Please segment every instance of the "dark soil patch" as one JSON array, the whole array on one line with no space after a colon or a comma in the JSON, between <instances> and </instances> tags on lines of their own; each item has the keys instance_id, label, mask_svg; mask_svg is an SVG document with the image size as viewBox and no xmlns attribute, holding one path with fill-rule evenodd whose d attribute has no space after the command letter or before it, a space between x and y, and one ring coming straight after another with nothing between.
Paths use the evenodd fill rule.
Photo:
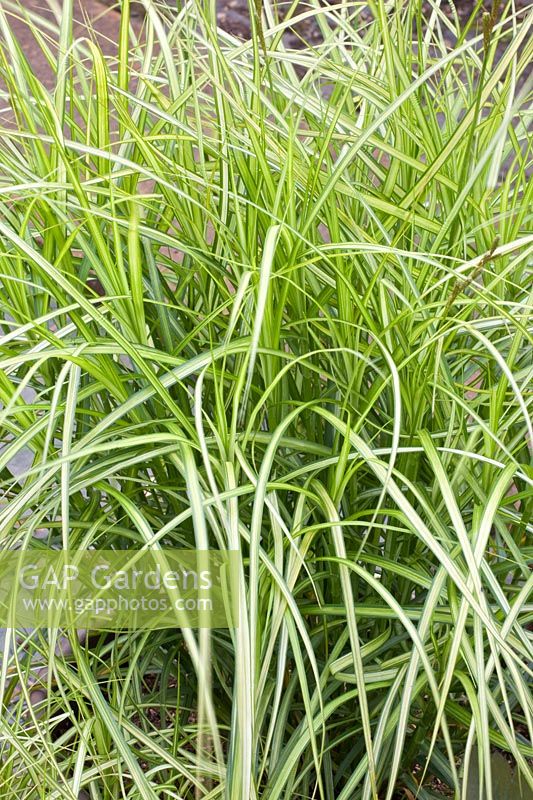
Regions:
<instances>
[{"instance_id":1,"label":"dark soil patch","mask_svg":"<svg viewBox=\"0 0 533 800\"><path fill-rule=\"evenodd\" d=\"M217 0L218 18L219 25L225 30L235 36L243 39L250 39L251 29L248 0ZM492 11L492 0L487 0L478 8L479 4L478 0L456 0L453 4L448 0L441 0L441 10L453 21L457 17L464 26L476 9L478 32L481 27L482 15L484 11ZM288 30L285 39L287 46L296 48L319 42L321 38L319 29L315 21L311 18L297 23ZM292 4L291 0L281 0L277 5L277 12L282 20ZM309 4L305 2L300 2L291 16L296 17L310 8ZM145 13L141 2L133 2L131 7L134 14L141 16ZM362 26L371 19L371 15L362 4L360 17ZM524 9L530 5L530 0L515 0L516 10ZM423 7L424 15L429 16L433 6L428 2L424 2ZM102 0L117 10L120 4L119 0ZM171 8L175 3L179 6L179 0L165 0ZM322 0L322 4L332 3L336 0ZM87 0L80 0L80 4L84 5Z\"/></svg>"}]
</instances>

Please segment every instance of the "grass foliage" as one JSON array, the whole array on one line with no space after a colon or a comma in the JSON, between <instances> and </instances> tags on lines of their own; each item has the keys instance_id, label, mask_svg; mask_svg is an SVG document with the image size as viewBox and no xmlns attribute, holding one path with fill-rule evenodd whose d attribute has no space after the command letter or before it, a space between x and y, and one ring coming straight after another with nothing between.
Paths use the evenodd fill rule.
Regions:
<instances>
[{"instance_id":1,"label":"grass foliage","mask_svg":"<svg viewBox=\"0 0 533 800\"><path fill-rule=\"evenodd\" d=\"M466 795L465 766L475 758L491 799L490 753L499 748L517 763L523 782L531 781L532 732L531 671L531 390L531 143L527 131L531 11L516 13L513 1L476 9L465 29L434 0L424 17L420 2L369 2L373 20L359 23L360 3L293 5L285 23L266 2L260 19L252 3L254 37L245 43L216 28L213 2L189 2L174 14L147 1L142 31L131 23L129 0L123 0L117 53L105 55L90 28L74 37L72 1L52 2L47 16L7 0L0 4L1 145L0 162L1 547L31 546L37 532L48 547L196 546L240 551L241 624L237 630L136 632L72 642L73 654L61 654L56 633L18 644L9 630L0 667L0 798L94 799L367 800ZM28 20L53 78L36 74L11 29L16 16ZM316 20L324 41L296 52L282 36L292 15ZM48 664L40 705L29 704L29 657ZM23 474L12 470L25 457Z\"/></svg>"}]
</instances>

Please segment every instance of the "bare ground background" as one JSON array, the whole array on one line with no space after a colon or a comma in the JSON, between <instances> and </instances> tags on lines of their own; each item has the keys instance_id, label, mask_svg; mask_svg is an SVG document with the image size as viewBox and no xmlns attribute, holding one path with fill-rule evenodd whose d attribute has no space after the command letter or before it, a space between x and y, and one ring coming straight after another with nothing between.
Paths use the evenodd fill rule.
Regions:
<instances>
[{"instance_id":1,"label":"bare ground background","mask_svg":"<svg viewBox=\"0 0 533 800\"><path fill-rule=\"evenodd\" d=\"M118 35L120 15L118 0L76 0L75 17L78 35L83 36L85 24L90 20L99 35L100 44L106 53L114 54ZM250 35L250 23L248 9L248 0L217 0L218 18L220 26L235 36L247 39ZM9 14L13 27L26 54L34 67L36 74L48 84L51 80L50 71L30 30L23 20ZM320 39L320 33L316 25L311 19L298 25L287 34L286 43L292 47L301 47L307 44L317 44ZM455 9L459 17L464 23L477 5L476 0L456 0ZM22 6L28 11L50 14L43 0L23 0ZM132 7L132 24L138 29L142 28L143 10L139 3L133 2ZM361 3L360 21L362 26L368 21L369 16ZM531 0L515 0L517 9L524 9L531 4ZM443 0L442 7L446 14L452 16L452 8L447 0ZM279 3L280 8L289 7L290 3ZM492 3L488 0L485 5L488 11ZM482 7L479 11L479 26L481 24ZM306 4L301 2L301 10L305 10ZM430 10L430 4L426 3L426 11Z\"/></svg>"}]
</instances>

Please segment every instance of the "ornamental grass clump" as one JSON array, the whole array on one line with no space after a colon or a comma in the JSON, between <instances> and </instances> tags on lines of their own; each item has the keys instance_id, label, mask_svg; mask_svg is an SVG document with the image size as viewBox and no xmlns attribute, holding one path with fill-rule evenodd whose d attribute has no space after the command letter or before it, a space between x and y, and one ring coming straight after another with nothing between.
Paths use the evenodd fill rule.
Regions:
<instances>
[{"instance_id":1,"label":"ornamental grass clump","mask_svg":"<svg viewBox=\"0 0 533 800\"><path fill-rule=\"evenodd\" d=\"M72 549L191 548L237 551L240 624L235 629L130 631L70 638L70 647L58 647L61 630L22 638L8 629L0 662L0 798L108 799L367 800L468 798L468 772L475 761L487 800L499 800L492 791L491 758L496 749L514 764L525 792L531 784L531 447L531 140L528 135L532 13L508 1L483 10L479 1L465 25L441 2L371 2L364 18L360 2L293 6L282 21L272 4L252 5L253 39L242 41L216 27L214 3L185 2L177 12L145 0L145 17L133 22L129 0L122 0L117 48L73 23L73 1L49 2L49 12L7 0L0 4L0 300L2 311L0 346L0 546ZM321 38L303 50L290 49L284 34L296 20L313 19ZM32 701L32 663L46 664L38 705ZM22 19L35 35L31 52L17 41ZM38 75L30 58L38 50L48 72Z\"/></svg>"}]
</instances>

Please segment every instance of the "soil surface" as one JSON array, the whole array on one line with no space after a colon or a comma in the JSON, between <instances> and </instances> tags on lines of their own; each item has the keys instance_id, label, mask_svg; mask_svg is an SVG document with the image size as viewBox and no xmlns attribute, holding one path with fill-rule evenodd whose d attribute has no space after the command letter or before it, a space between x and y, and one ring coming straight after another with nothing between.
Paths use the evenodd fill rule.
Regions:
<instances>
[{"instance_id":1,"label":"soil surface","mask_svg":"<svg viewBox=\"0 0 533 800\"><path fill-rule=\"evenodd\" d=\"M99 41L105 54L115 53L118 35L120 14L120 0L76 0L75 5L76 34L83 35L86 22L90 20L98 34ZM250 38L250 25L248 0L217 0L218 20L221 27L235 36L241 38ZM37 43L28 27L22 19L9 14L13 27L25 53L29 58L38 76L50 85L51 78L49 69ZM285 40L287 45L295 48L318 43L321 36L316 24L312 19L296 25L288 31ZM477 4L476 0L455 0L456 13L463 22L467 20ZM45 0L22 0L21 5L25 10L51 16ZM132 25L140 29L144 12L141 3L132 0ZM279 13L283 17L283 9L288 9L291 5L292 0L285 0L278 3ZM442 0L441 8L452 18L452 8L448 0ZM530 6L531 0L514 0L518 10ZM369 15L361 4L361 25L368 21ZM491 0L485 0L485 9L489 11L492 4ZM300 12L306 9L306 2L300 2ZM173 5L177 0L165 0L169 5ZM426 11L430 10L430 4L426 3ZM335 0L322 0L325 4ZM481 9L478 16L481 23Z\"/></svg>"}]
</instances>

